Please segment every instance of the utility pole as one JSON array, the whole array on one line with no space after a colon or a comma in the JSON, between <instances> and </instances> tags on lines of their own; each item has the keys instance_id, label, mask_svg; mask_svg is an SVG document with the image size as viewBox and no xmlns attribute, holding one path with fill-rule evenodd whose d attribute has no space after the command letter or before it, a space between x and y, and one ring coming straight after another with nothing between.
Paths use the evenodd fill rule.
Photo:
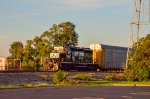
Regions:
<instances>
[{"instance_id":1,"label":"utility pole","mask_svg":"<svg viewBox=\"0 0 150 99\"><path fill-rule=\"evenodd\" d=\"M130 56L132 53L133 49L133 45L138 44L135 46L138 46L139 37L143 36L143 35L148 33L149 32L150 32L148 29L150 28L149 25L150 27L150 0L131 0L132 2L132 6L133 6L132 10L132 14L130 22L130 27L129 40L129 44L127 53L126 64L126 70L128 67L128 65L132 59Z\"/></svg>"}]
</instances>

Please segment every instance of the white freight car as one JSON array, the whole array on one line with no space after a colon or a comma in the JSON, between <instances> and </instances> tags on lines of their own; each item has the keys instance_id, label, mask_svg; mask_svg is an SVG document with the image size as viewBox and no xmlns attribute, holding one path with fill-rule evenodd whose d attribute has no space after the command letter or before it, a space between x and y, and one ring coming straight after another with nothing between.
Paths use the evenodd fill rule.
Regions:
<instances>
[{"instance_id":1,"label":"white freight car","mask_svg":"<svg viewBox=\"0 0 150 99\"><path fill-rule=\"evenodd\" d=\"M6 68L6 59L4 58L0 58L0 70L5 70Z\"/></svg>"}]
</instances>

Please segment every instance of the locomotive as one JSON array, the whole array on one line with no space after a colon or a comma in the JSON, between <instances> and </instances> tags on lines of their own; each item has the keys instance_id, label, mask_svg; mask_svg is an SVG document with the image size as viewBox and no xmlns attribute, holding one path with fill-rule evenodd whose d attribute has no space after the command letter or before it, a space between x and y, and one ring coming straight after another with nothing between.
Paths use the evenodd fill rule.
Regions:
<instances>
[{"instance_id":1,"label":"locomotive","mask_svg":"<svg viewBox=\"0 0 150 99\"><path fill-rule=\"evenodd\" d=\"M78 47L66 46L68 47L54 47L54 49L52 53L50 53L50 64L51 70L55 71L59 69L64 70L119 70L123 69L123 65L124 67L126 62L127 48L125 47L113 46L109 45L99 44L92 44L91 43L90 48Z\"/></svg>"}]
</instances>

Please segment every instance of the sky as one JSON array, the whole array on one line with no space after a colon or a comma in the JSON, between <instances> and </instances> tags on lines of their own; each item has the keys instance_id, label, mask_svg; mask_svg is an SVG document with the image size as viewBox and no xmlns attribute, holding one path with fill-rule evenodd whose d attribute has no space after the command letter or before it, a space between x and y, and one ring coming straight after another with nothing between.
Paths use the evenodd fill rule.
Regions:
<instances>
[{"instance_id":1,"label":"sky","mask_svg":"<svg viewBox=\"0 0 150 99\"><path fill-rule=\"evenodd\" d=\"M122 46L128 46L128 41L129 29L131 13L131 4L130 0L0 0L0 57L7 57L9 54L9 49L11 44L15 41L20 41L24 44L26 40L32 39L36 36L38 36L48 29L54 24L58 24L64 22L69 21L75 24L76 26L76 31L79 35L79 45L77 46L84 47L88 47L93 43L105 44L109 45Z\"/></svg>"}]
</instances>

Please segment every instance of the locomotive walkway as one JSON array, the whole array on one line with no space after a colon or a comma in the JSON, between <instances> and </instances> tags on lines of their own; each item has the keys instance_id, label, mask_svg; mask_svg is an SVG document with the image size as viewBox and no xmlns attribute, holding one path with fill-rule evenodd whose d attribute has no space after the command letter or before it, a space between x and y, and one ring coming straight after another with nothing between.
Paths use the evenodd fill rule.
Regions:
<instances>
[{"instance_id":1,"label":"locomotive walkway","mask_svg":"<svg viewBox=\"0 0 150 99\"><path fill-rule=\"evenodd\" d=\"M0 90L0 99L149 99L150 95L150 87L139 87L135 86L131 87L96 87L87 87L78 86L74 87L58 87L40 88L36 88L18 89L12 89Z\"/></svg>"}]
</instances>

